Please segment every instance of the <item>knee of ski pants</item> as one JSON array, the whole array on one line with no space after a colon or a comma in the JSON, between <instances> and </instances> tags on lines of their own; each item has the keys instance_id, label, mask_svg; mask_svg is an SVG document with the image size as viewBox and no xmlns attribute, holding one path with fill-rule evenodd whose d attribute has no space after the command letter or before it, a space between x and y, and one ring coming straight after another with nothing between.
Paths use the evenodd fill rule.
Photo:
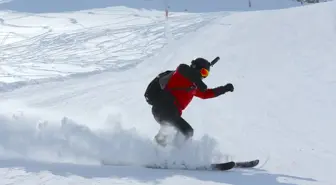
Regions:
<instances>
[{"instance_id":1,"label":"knee of ski pants","mask_svg":"<svg viewBox=\"0 0 336 185\"><path fill-rule=\"evenodd\" d=\"M178 115L178 111L177 109L173 107L157 106L153 106L152 109L152 113L154 117L155 120L160 124L170 123L174 121Z\"/></svg>"}]
</instances>

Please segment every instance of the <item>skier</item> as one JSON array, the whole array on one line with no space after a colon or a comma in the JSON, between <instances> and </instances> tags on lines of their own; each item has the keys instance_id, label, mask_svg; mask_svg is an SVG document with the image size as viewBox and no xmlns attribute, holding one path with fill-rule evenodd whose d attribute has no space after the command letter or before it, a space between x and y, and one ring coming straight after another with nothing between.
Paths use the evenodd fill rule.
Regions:
<instances>
[{"instance_id":1,"label":"skier","mask_svg":"<svg viewBox=\"0 0 336 185\"><path fill-rule=\"evenodd\" d=\"M233 92L234 88L231 82L225 85L210 89L202 80L208 76L210 71L210 67L214 64L203 58L197 58L191 61L191 65L181 64L174 70L168 70L160 74L150 82L144 95L148 104L152 105L152 113L156 121L162 126L169 124L176 128L184 137L184 141L192 137L194 133L193 129L189 123L181 117L183 111L188 105L190 103L194 96L204 99L213 98L226 93L227 92ZM161 135L161 128L159 132L155 137L156 142L162 146L167 146L166 136ZM214 63L218 61L219 57L217 59Z\"/></svg>"}]
</instances>

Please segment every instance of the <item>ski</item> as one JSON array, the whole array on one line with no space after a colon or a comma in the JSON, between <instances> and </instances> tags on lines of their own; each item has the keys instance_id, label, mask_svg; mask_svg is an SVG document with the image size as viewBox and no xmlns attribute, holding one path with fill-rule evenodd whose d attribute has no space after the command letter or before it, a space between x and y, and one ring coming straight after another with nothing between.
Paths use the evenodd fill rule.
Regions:
<instances>
[{"instance_id":1,"label":"ski","mask_svg":"<svg viewBox=\"0 0 336 185\"><path fill-rule=\"evenodd\" d=\"M257 159L255 160L247 161L243 161L235 162L233 161L221 163L215 163L208 165L199 166L195 167L188 167L184 165L183 165L179 167L173 167L157 165L148 165L144 166L147 168L158 169L172 169L189 170L208 171L227 171L236 168L252 168L258 165L259 164L259 160Z\"/></svg>"},{"instance_id":2,"label":"ski","mask_svg":"<svg viewBox=\"0 0 336 185\"><path fill-rule=\"evenodd\" d=\"M207 165L194 166L194 167L183 164L177 165L178 166L170 165L159 165L155 164L151 165L145 165L146 168L157 169L165 169L170 170L174 169L179 170L183 170L194 171L192 170L199 171L224 171L229 170L235 167L235 162L226 162L224 163L218 163Z\"/></svg>"},{"instance_id":3,"label":"ski","mask_svg":"<svg viewBox=\"0 0 336 185\"><path fill-rule=\"evenodd\" d=\"M210 165L210 169L214 171L226 171L231 169L235 167L236 163L232 161L230 162L222 163L212 164Z\"/></svg>"},{"instance_id":4,"label":"ski","mask_svg":"<svg viewBox=\"0 0 336 185\"><path fill-rule=\"evenodd\" d=\"M235 167L236 168L252 168L258 165L259 164L259 160L257 159L255 160L240 162L236 162Z\"/></svg>"},{"instance_id":5,"label":"ski","mask_svg":"<svg viewBox=\"0 0 336 185\"><path fill-rule=\"evenodd\" d=\"M192 167L185 164L178 164L180 165L174 164L170 165L162 164L154 164L140 165L141 168L142 167L153 169L179 170L198 171L227 171L236 168L252 168L258 165L259 164L259 160L257 160L233 162L235 161L233 161L221 163L215 163L208 165L204 165L196 166ZM139 166L139 165L123 164L117 163L119 164L113 163L115 164L104 161L101 162L102 165L117 166Z\"/></svg>"},{"instance_id":6,"label":"ski","mask_svg":"<svg viewBox=\"0 0 336 185\"><path fill-rule=\"evenodd\" d=\"M211 164L211 169L213 170L222 171L226 171L235 168L252 168L258 165L259 164L259 160L257 158L256 160L246 161L241 161L237 162L231 161L232 162L223 163Z\"/></svg>"}]
</instances>

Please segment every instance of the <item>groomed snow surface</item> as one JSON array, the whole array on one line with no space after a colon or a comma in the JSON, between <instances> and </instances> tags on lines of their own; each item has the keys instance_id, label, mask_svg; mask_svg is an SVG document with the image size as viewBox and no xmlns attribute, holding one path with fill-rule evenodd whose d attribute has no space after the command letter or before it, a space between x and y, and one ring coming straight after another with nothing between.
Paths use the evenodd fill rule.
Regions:
<instances>
[{"instance_id":1,"label":"groomed snow surface","mask_svg":"<svg viewBox=\"0 0 336 185\"><path fill-rule=\"evenodd\" d=\"M212 185L216 184L245 185L331 185L336 184L335 176L336 157L335 139L336 81L336 1L287 9L249 12L181 13L174 12L167 22L162 12L119 7L84 10L73 12L33 14L8 11L0 11L0 184L46 185L73 184L147 184L170 185L199 184ZM233 83L236 90L215 99L203 100L195 98L183 115L195 129L195 137L181 149L168 148L162 149L154 144L153 138L159 129L143 96L147 84L160 72L174 68L180 63L188 63L194 58L199 56L211 59L219 55L222 59L211 69L210 76L204 81L211 87ZM214 161L247 160L260 158L260 165L254 169L223 172L210 172L144 169L135 165L151 163L165 163L173 167L174 162L193 166ZM99 166L101 159L121 165L127 163L136 166Z\"/></svg>"}]
</instances>

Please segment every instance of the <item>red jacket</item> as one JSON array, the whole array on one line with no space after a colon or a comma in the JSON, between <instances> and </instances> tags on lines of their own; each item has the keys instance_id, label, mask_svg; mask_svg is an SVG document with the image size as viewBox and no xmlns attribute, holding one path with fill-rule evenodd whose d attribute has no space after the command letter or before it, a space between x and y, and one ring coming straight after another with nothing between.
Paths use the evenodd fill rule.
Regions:
<instances>
[{"instance_id":1,"label":"red jacket","mask_svg":"<svg viewBox=\"0 0 336 185\"><path fill-rule=\"evenodd\" d=\"M185 64L181 64L175 71L169 80L165 87L165 89L171 93L175 98L175 102L174 102L178 109L181 116L183 110L186 108L193 98L195 96L204 99L213 98L217 96L213 89L208 89L200 77L200 74L195 73L195 71Z\"/></svg>"}]
</instances>

